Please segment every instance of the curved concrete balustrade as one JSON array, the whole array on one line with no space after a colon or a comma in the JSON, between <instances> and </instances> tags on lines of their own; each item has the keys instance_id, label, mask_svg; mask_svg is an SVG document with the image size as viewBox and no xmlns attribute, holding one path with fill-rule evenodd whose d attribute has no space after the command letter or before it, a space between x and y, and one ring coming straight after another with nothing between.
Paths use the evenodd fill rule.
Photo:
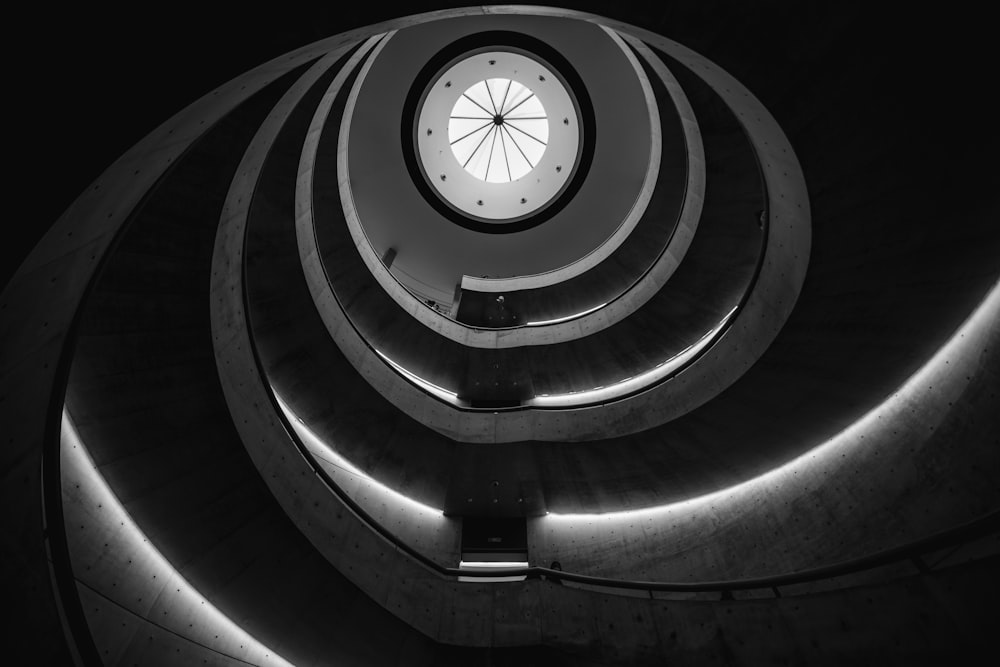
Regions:
<instances>
[{"instance_id":1,"label":"curved concrete balustrade","mask_svg":"<svg viewBox=\"0 0 1000 667\"><path fill-rule=\"evenodd\" d=\"M152 544L130 517L100 474L75 430L69 415L64 412L61 442L61 462L66 523L69 531L85 538L71 540L71 553L79 591L98 652L106 664L154 661L150 653L170 650L180 660L194 662L201 658L212 663L290 666L288 662L253 637L199 594Z\"/></svg>"},{"instance_id":2,"label":"curved concrete balustrade","mask_svg":"<svg viewBox=\"0 0 1000 667\"><path fill-rule=\"evenodd\" d=\"M522 16L520 21L501 28L519 29L560 49L574 64L595 105L595 137L595 161L579 189L566 206L543 224L512 234L482 234L458 227L420 197L411 180L423 178L405 167L398 148L379 145L383 160L371 160L371 142L399 126L407 106L396 101L405 93L407 68L415 68L438 41L446 42L465 31L489 27L473 17L448 27L447 36L427 31L404 35L386 45L387 56L379 56L360 75L341 126L341 172L351 176L340 181L342 203L355 245L383 289L425 325L454 340L479 347L508 347L518 342L496 343L496 336L445 317L424 301L431 298L448 307L464 270L503 275L522 266L552 268L545 276L531 279L540 285L582 273L613 251L627 238L645 211L657 180L661 153L659 112L645 73L621 38L596 26L567 19L535 23ZM395 277L379 258L390 247L400 250L393 260L392 272L408 276L421 271L439 275L438 264L449 266L448 249L464 258L451 274L439 279L434 295L427 292L429 276L413 285L414 294L404 286L411 278ZM382 192L391 187L398 195L389 202L373 194ZM586 215L590 223L580 225ZM672 185L682 187L683 179ZM670 158L683 160L682 154Z\"/></svg>"},{"instance_id":3,"label":"curved concrete balustrade","mask_svg":"<svg viewBox=\"0 0 1000 667\"><path fill-rule=\"evenodd\" d=\"M337 496L328 492L315 474L300 474L295 468L308 462L302 457L272 457L267 462L267 478L280 501L295 507L302 529L311 535L320 549L361 586L386 603L390 610L441 641L461 643L476 643L495 638L502 627L505 640L526 643L539 641L565 647L567 639L579 634L597 618L622 618L623 605L638 612L638 618L643 618L643 611L660 604L639 598L619 597L531 581L514 584L474 584L454 585L406 563L399 552L387 551L378 539L364 539L371 533L362 533L355 552L337 550L336 536L346 531L355 539L358 534L349 527L357 518L347 509L337 509ZM652 656L655 644L640 642L644 648L635 653L634 638L630 634L629 649L619 646L613 637L623 637L621 628L598 641L588 640L588 651L614 651L622 659L630 662ZM246 405L246 421L244 428L255 438L288 438L286 431ZM380 571L391 571L396 575L383 584L360 564L373 561L370 549L377 549ZM669 605L682 619L686 613L697 613L700 603L674 603ZM263 451L287 451L287 445L263 441L257 446ZM241 379L265 392L264 386L253 373L244 372ZM596 616L580 611L589 603L606 612L608 616ZM485 604L493 604L494 615L472 615ZM801 614L806 601L796 598L795 611ZM562 614L574 604L580 605L577 612L567 617ZM231 350L249 356L249 352L232 345ZM825 606L820 615L828 617L832 609ZM934 605L919 605L924 613ZM560 628L551 635L543 628ZM235 369L246 368L241 364L232 364ZM558 625L553 625L555 618L562 618ZM673 617L675 625L684 623Z\"/></svg>"},{"instance_id":4,"label":"curved concrete balustrade","mask_svg":"<svg viewBox=\"0 0 1000 667\"><path fill-rule=\"evenodd\" d=\"M638 496L639 496L641 492L637 491L636 494ZM720 440L727 440L724 438L720 438ZM736 420L739 421L743 421L741 420ZM683 487L686 488L688 487Z\"/></svg>"},{"instance_id":5,"label":"curved concrete balustrade","mask_svg":"<svg viewBox=\"0 0 1000 667\"><path fill-rule=\"evenodd\" d=\"M901 382L908 376L908 357L883 354L883 348L861 349L839 328L830 326L830 313L838 312L840 321L857 322L859 327L893 331L894 344L909 346L911 359L922 358L916 350L923 335L913 318L931 303L927 292L914 283L897 306L864 312L865 321L849 311L862 295L856 289L865 282L876 283L906 267L909 260L898 254L889 241L906 235L907 224L902 217L883 245L869 245L879 250L863 281L858 278L857 264L838 266L834 258L855 245L848 233L837 245L828 237L820 269L822 280L814 283L813 298L824 304L809 321L792 321L778 347L729 391L687 417L637 438L618 438L589 447L574 445L577 464L572 475L565 471L562 448L519 443L493 453L479 448L474 454L444 444L431 446L429 435L417 428L394 426L385 444L380 437L377 452L400 451L411 442L428 457L446 456L469 482L456 481L451 488L456 511L467 496L477 506L490 479L501 478L514 503L523 494L527 511L572 511L649 506L725 488L801 454L816 443L816 433L834 434L857 419L860 407L881 399L871 376L876 369L887 381ZM965 256L976 259L966 267L934 262L934 252L918 255L922 273L933 267L940 282L967 285L970 294L977 293L976 276L968 270L989 265L987 249L997 241L982 226L964 231ZM405 479L383 454L366 459L365 470L388 483ZM812 158L812 171L824 186L840 175L825 168L829 146ZM598 491L600 484L589 481L615 478L631 480L628 497ZM857 223L844 219L827 223L827 228L852 229L855 237L877 221L859 216ZM935 307L945 322L953 322L956 306L937 299ZM810 368L819 363L824 371L810 382L793 369ZM864 382L829 382L837 373L865 377ZM389 408L378 419L402 425ZM820 355L815 344L804 345L803 338L825 340ZM663 452L654 463L647 464L652 446ZM598 447L617 452L619 456L604 455ZM828 122L826 136L838 141ZM338 444L349 457L353 446ZM881 301L881 295L874 291L869 298ZM735 442L745 443L745 448L734 449ZM782 361L767 363L780 354ZM831 292L832 284L844 285ZM325 433L325 423L316 432ZM539 480L546 480L543 492Z\"/></svg>"},{"instance_id":6,"label":"curved concrete balustrade","mask_svg":"<svg viewBox=\"0 0 1000 667\"><path fill-rule=\"evenodd\" d=\"M584 571L605 576L654 580L682 574L694 580L747 578L773 572L775 568L807 568L842 561L897 546L989 513L1000 501L994 477L1000 471L995 458L996 439L976 437L976 433L1000 433L1000 416L992 409L1000 382L1000 283L938 352L884 401L847 428L787 463L751 480L710 494L665 506L602 514L551 515L529 522L529 550L542 562L560 561L568 571ZM625 558L617 551L612 559L603 557L611 545L623 542L636 545ZM947 494L930 496L920 491L943 483L947 484ZM872 476L883 482L873 486Z\"/></svg>"},{"instance_id":7,"label":"curved concrete balustrade","mask_svg":"<svg viewBox=\"0 0 1000 667\"><path fill-rule=\"evenodd\" d=\"M341 358L318 317L303 278L294 231L294 195L300 150L316 106L326 91L348 90L358 67L382 36L376 36L310 83L309 91L289 107L288 115L276 121L279 131L258 135L244 157L239 171L255 176L229 191L226 216L219 226L220 245L216 248L214 276L219 285L230 284L238 289L216 292L235 305L245 304L245 321L238 324L253 341L261 376L266 379L287 419L301 412L305 431L299 437L312 445L313 463L323 468L355 502L392 529L398 538L441 565L450 565L459 559L459 527L454 519L442 517L441 511L407 502L407 498L428 495L426 490L404 484L394 488L395 494L364 479L350 460L337 460L335 447L324 448L323 443L309 436L309 425L317 412L334 421L344 419L344 411L363 407L329 399L342 393L335 386L355 371ZM346 437L359 444L374 438L368 429L359 433L344 429L329 435L335 443ZM432 468L415 475L419 481L434 477ZM219 366L220 375L232 373L233 366ZM368 467L364 458L357 458L359 466Z\"/></svg>"},{"instance_id":8,"label":"curved concrete balustrade","mask_svg":"<svg viewBox=\"0 0 1000 667\"><path fill-rule=\"evenodd\" d=\"M18 391L0 401L0 419L9 433L2 463L9 476L24 480L24 484L2 484L2 506L17 509L3 535L4 552L20 554L16 562L11 562L9 579L33 593L21 601L21 618L34 629L32 634L19 637L12 653L30 652L36 662L69 662L74 655L92 656L95 652L87 637L78 633L81 614L67 569L65 549L54 538L46 540L39 517L47 516L49 521L59 521L58 503L43 506L43 498L58 492L58 460L53 458L59 430L59 414L53 396L62 394L70 360L66 348L80 302L113 239L139 201L193 141L230 111L284 73L371 30L366 28L342 33L271 60L222 85L183 109L136 144L104 172L56 221L4 289L0 303L0 367L5 387L18 387ZM40 471L43 452L48 452L46 491ZM21 645L43 635L48 639L44 644ZM38 285L48 286L44 298L39 298Z\"/></svg>"},{"instance_id":9,"label":"curved concrete balustrade","mask_svg":"<svg viewBox=\"0 0 1000 667\"><path fill-rule=\"evenodd\" d=\"M657 99L663 145L656 183L642 216L627 236L613 250L603 245L602 256L588 256L589 268L583 273L544 287L518 283L515 291L497 289L499 285L518 281L475 280L467 276L463 278L461 295L455 318L464 324L494 327L529 327L525 329L504 329L496 333L497 347L510 347L522 344L551 344L583 337L612 325L640 307L665 284L683 259L700 219L705 187L704 150L696 118L682 89L660 60L639 41L624 35L630 46L637 51ZM505 300L502 310L496 303L497 292L502 292Z\"/></svg>"},{"instance_id":10,"label":"curved concrete balustrade","mask_svg":"<svg viewBox=\"0 0 1000 667\"><path fill-rule=\"evenodd\" d=\"M533 290L521 298L507 293L507 310L525 310L517 318L534 325L527 329L518 328L489 331L475 328L485 323L460 321L465 317L459 312L458 323L436 311L396 282L364 237L363 221L358 220L349 180L341 178L341 195L355 244L383 288L412 315L438 333L468 346L490 348L507 348L525 345L545 345L582 337L601 330L621 320L651 297L669 278L682 259L698 223L704 189L703 152L696 122L681 88L662 64L652 55L654 69L670 94L659 103L660 115L670 115L669 128L676 124L676 113L681 113L685 148L670 144L675 152L667 156L668 163L659 166L659 142L664 120L655 123L647 182L639 198L613 236L585 258L562 269L537 276L503 280L463 279L463 288L485 291L483 298L492 303L494 291ZM668 193L653 190L683 185L684 189L680 218L659 208L648 210L648 200L656 194L660 199ZM681 151L687 151L688 172L685 180L666 166L684 157ZM649 96L647 79L631 51L622 45ZM660 231L649 238L650 233L640 234L636 226L645 213L647 225L654 224ZM663 240L669 241L669 250L660 254L652 271L646 272ZM340 141L346 141L350 131L347 119ZM651 116L655 119L655 100L650 100ZM643 46L638 42L634 46L648 58ZM649 177L661 171L656 185ZM678 204L660 201L668 209ZM465 303L476 295L465 293ZM347 161L345 148L340 155ZM540 299L542 304L530 305Z\"/></svg>"},{"instance_id":11,"label":"curved concrete balustrade","mask_svg":"<svg viewBox=\"0 0 1000 667\"><path fill-rule=\"evenodd\" d=\"M752 193L760 188L756 162L739 126L731 121L711 131L715 152L716 194L703 211L701 230L679 272L636 315L587 338L542 348L483 350L457 345L410 321L374 282L336 218L340 208L320 190L313 196L312 183L333 182L332 141L328 131L316 133L315 141L304 148L298 199L300 248L310 285L325 323L350 360L405 412L450 437L468 441L569 440L605 438L632 427L620 418L601 419L608 409L614 414L648 414L639 406L663 401L650 393L614 405L608 402L636 389L626 382L592 397L584 391L640 375L677 354L727 320L753 278L760 235L756 216L765 204ZM459 419L450 405L440 406L442 397L447 403L505 407L527 404L538 395L564 396L568 406L604 403L593 418L601 422L600 432L579 419L568 433L562 417L548 411L481 413L463 412ZM322 105L313 123L317 127L328 122ZM631 422L638 431L658 421L644 419ZM351 327L343 325L345 303L350 310ZM344 154L339 151L337 167L344 167ZM560 368L560 373L546 376L549 368ZM782 241L780 237L772 242L775 253ZM725 117L724 107L712 116ZM463 384L466 377L480 384ZM621 349L622 341L629 343L627 352ZM718 104L715 97L705 104ZM317 244L320 257L312 249Z\"/></svg>"},{"instance_id":12,"label":"curved concrete balustrade","mask_svg":"<svg viewBox=\"0 0 1000 667\"><path fill-rule=\"evenodd\" d=\"M936 637L956 623L974 630L987 623L988 615L955 614L956 603L995 566L995 557L978 562L938 565L939 571L921 577L902 572L882 577L879 587L856 588L865 578L813 583L785 588L784 598L762 597L760 593L736 593L736 600L717 602L714 594L672 594L595 588L569 582L559 586L539 579L511 584L463 584L464 590L480 597L484 586L489 588L490 614L469 624L473 607L440 605L425 587L420 598L395 597L397 608L416 603L416 617L428 636L443 625L466 646L475 633L490 639L490 659L524 661L525 650L546 651L546 664L577 664L596 655L631 664L655 663L686 652L708 660L720 653L749 660L775 641L775 633L759 636L742 634L764 604L780 620L778 636L786 641L796 636L799 623L812 628L838 627L837 645L868 644L881 633L911 626L915 619L936 624ZM105 660L156 661L166 654L186 663L203 656L215 664L244 664L249 657L256 664L287 664L200 596L150 546L138 543L142 535L88 464L83 442L64 433L63 452L72 502L68 524L91 538L74 542L74 562L85 571L84 581L107 579L122 583L123 590L108 597L95 595L85 582L79 588L96 644ZM363 656L367 660L391 660L394 653L411 655L415 647L440 665L475 659L475 650L433 644L413 630L400 632L391 618L380 619L380 634L397 640L370 646L364 634L343 632L353 621L339 618L334 642L311 653L298 650L299 664L311 662L315 655ZM946 641L926 641L927 633L905 634L907 654L955 655ZM701 636L707 605L714 605L727 636L706 644ZM860 596L879 597L879 606L868 605L870 617L860 624L852 603ZM887 615L884 605L899 597L898 587L910 591L907 605ZM329 608L344 609L342 593ZM844 627L846 614L860 631ZM461 611L467 618L447 623ZM826 646L810 647L817 657ZM592 632L607 623L608 632ZM730 642L740 647L734 655Z\"/></svg>"},{"instance_id":13,"label":"curved concrete balustrade","mask_svg":"<svg viewBox=\"0 0 1000 667\"><path fill-rule=\"evenodd\" d=\"M253 399L268 401L266 384L253 370L252 351L243 346L250 339L242 337L226 348L221 362L236 370L224 382L247 394L234 405L237 428L243 429L252 455L264 462L263 472L274 493L314 543L345 574L394 613L439 641L473 646L500 640L524 645L539 642L564 649L574 644L573 637L585 637L587 651L613 652L616 658L635 664L660 659L657 640L637 642L632 632L655 632L653 628L637 630L662 604L670 608L675 634L687 612L698 616L702 603L653 601L643 598L603 594L536 581L507 584L455 584L415 565L405 554L392 549L370 531L354 527L363 520L341 504L304 456L274 456L268 452L300 452L287 444L290 431L250 404ZM635 618L636 622L595 639L586 629L598 619L626 618ZM227 305L225 321L239 319L238 303ZM808 599L794 598L795 611L801 620L804 605L810 613ZM338 542L346 532L355 549L340 550ZM831 606L816 610L817 617L830 619ZM930 601L917 605L924 614L937 607ZM937 650L917 640L921 651ZM493 615L477 612L490 604ZM373 576L378 572L392 572L390 577ZM576 604L576 611L566 616L566 612ZM624 646L617 641L627 635ZM822 598L829 605L828 594Z\"/></svg>"},{"instance_id":14,"label":"curved concrete balustrade","mask_svg":"<svg viewBox=\"0 0 1000 667\"><path fill-rule=\"evenodd\" d=\"M298 69L278 81L224 117L193 144L133 214L83 306L66 398L83 442L71 443L87 448L97 476L103 477L121 508L106 503L82 504L85 481L71 477L82 469L70 467L62 483L70 506L66 527L73 569L100 657L110 662L112 650L141 664L154 663L165 645L176 659L186 662L252 660L266 651L252 648L224 622L230 615L243 630L293 663L311 662L314 655L367 655L372 659L391 660L398 650L392 646L366 646L357 639L363 626L361 608L401 642L421 640L417 633L392 617L329 566L277 506L246 453L220 389L209 316L212 249L229 184L239 172L241 147L277 128L310 83L338 60L348 43L303 73ZM262 596L268 603L250 617L239 611L247 600ZM133 641L119 633L120 620L139 633ZM168 569L144 539L172 565ZM209 612L199 594L223 616ZM125 511L136 526L115 514ZM115 647L112 633L125 643Z\"/></svg>"},{"instance_id":15,"label":"curved concrete balustrade","mask_svg":"<svg viewBox=\"0 0 1000 667\"><path fill-rule=\"evenodd\" d=\"M481 292L496 293L505 293L549 287L564 283L590 270L609 257L625 242L634 231L637 224L646 212L661 167L663 127L657 101L645 69L617 32L600 26L624 54L641 86L648 111L650 152L644 180L638 196L625 218L610 237L583 257L565 266L539 274L515 276L508 278L481 278L466 275L462 277L462 288Z\"/></svg>"},{"instance_id":16,"label":"curved concrete balustrade","mask_svg":"<svg viewBox=\"0 0 1000 667\"><path fill-rule=\"evenodd\" d=\"M532 583L524 585L517 596L519 610L524 603L525 597L530 601L533 595L531 586L535 585L535 590L540 590L536 595L545 602L539 604L532 616L539 617L545 609L557 614L568 607L572 601L582 604L587 604L582 600L589 600L592 604L601 606L594 608L596 613L597 608L616 611L615 617L619 617L617 613L622 611L620 602L616 602L616 598L604 595L596 596L591 592L583 593L567 588L560 588L550 589L555 591L554 596L547 596L546 592L551 588L538 589L542 582ZM502 611L493 615L493 624L483 623L472 626L468 625L457 626L451 625L437 631L448 634L438 636L443 637L447 640L475 643L481 641L484 635L488 637L494 631L498 623L507 630L503 623L507 617L506 612ZM409 611L408 620L428 631L436 625L441 623L440 618L445 615L447 608L436 601L433 595L429 593L431 584L430 585L425 577L422 581L421 595L418 599L426 605L432 605L425 608L429 611L421 612L419 606ZM494 584L489 586L488 590L484 591L482 587L471 587L463 589L459 597L460 602L456 606L463 608L473 609L484 603L487 598L495 604L499 601L501 611L508 608L505 605L510 598L511 588L500 588L507 585ZM396 604L401 606L406 604L405 592L397 589L392 589L385 593L385 600L396 600ZM520 641L525 641L524 637L533 638L536 634L531 623L525 625L522 632L513 635ZM600 650L608 651L619 650L625 651L629 650L633 651L637 649L618 649L614 640L604 640L599 645L605 647ZM243 404L242 408L251 411L261 419L265 420L269 418L267 412ZM582 632L579 625L574 622L567 627L562 625L564 631L568 632L571 636L576 632ZM578 622L584 627L593 622L594 616L583 615ZM250 373L250 377L253 377L253 365L247 364L234 366ZM644 654L625 653L626 659L632 659L641 658ZM689 604L676 612L683 615L688 610L696 608ZM239 314L240 302L236 298L230 307L235 309ZM649 604L656 604L643 601L640 610L649 608ZM829 615L829 607L823 607L822 614ZM558 633L553 642L560 645ZM926 613L928 607L920 606L921 610ZM351 572L352 565L347 563L346 568ZM472 596L470 600L465 597L466 592ZM368 554L363 554L358 558L367 558ZM399 570L387 567L387 569L395 572ZM410 598L411 605L417 600ZM239 384L238 380L234 378L233 383ZM925 646L921 644L921 650L926 650ZM283 451L276 447L273 451ZM986 332L993 331L987 327ZM579 599L582 594L587 597ZM293 489L298 485L293 483ZM992 368L990 364L985 368ZM239 379L246 380L245 376ZM631 598L622 598L629 601ZM541 618L550 618L546 615ZM990 321L988 317L983 320ZM238 350L241 345L236 345ZM629 642L633 639L630 635ZM960 375L962 369L958 369ZM237 424L241 421L237 418ZM342 565L346 562L341 560ZM799 600L800 606L803 601ZM225 292L224 288L219 290ZM550 624L545 627L552 627ZM647 646L645 643L640 646ZM648 647L643 650L650 650ZM264 389L263 384L260 389ZM295 495L294 490L291 495ZM412 585L416 585L415 581Z\"/></svg>"}]
</instances>

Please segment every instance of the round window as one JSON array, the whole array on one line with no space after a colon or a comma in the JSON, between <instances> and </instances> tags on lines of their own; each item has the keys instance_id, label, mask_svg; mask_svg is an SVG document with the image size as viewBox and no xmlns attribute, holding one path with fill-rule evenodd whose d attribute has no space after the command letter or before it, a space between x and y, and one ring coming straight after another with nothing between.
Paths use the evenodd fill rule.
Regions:
<instances>
[{"instance_id":1,"label":"round window","mask_svg":"<svg viewBox=\"0 0 1000 667\"><path fill-rule=\"evenodd\" d=\"M492 183L506 183L518 180L532 171L544 155L549 136L549 125L544 106L532 90L520 82L504 78L494 78L475 83L458 98L451 112L448 125L448 138L454 156L466 171L481 180Z\"/></svg>"},{"instance_id":2,"label":"round window","mask_svg":"<svg viewBox=\"0 0 1000 667\"><path fill-rule=\"evenodd\" d=\"M561 194L574 173L578 161L582 138L576 103L563 82L547 64L518 51L484 51L462 58L445 68L429 86L417 114L416 146L423 175L446 204L469 218L491 223L507 223L527 218L545 208Z\"/></svg>"}]
</instances>

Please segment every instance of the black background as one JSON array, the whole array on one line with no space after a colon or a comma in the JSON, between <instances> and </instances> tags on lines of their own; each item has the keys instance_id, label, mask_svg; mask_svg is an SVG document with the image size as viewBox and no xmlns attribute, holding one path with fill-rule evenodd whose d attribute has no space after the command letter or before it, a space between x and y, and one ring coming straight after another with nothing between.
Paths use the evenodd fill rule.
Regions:
<instances>
[{"instance_id":1,"label":"black background","mask_svg":"<svg viewBox=\"0 0 1000 667\"><path fill-rule=\"evenodd\" d=\"M226 13L203 5L133 4L124 12L87 4L67 7L37 3L6 19L7 61L6 171L15 175L5 188L8 204L0 255L0 282L4 285L37 241L80 192L123 152L190 102L250 68L304 44L341 31L408 14L467 3L427 3L329 2L309 8L286 3L235 6ZM687 1L681 2L575 2L570 7L633 23L677 40L711 58L747 85L783 123L800 123L789 135L809 131L794 114L799 101L824 96L834 104L845 95L857 101L843 119L870 144L879 143L896 156L889 164L927 187L946 189L959 198L971 189L998 190L996 82L995 36L985 11L949 2L928 13L913 2L900 11L883 6L837 3Z\"/></svg>"}]
</instances>

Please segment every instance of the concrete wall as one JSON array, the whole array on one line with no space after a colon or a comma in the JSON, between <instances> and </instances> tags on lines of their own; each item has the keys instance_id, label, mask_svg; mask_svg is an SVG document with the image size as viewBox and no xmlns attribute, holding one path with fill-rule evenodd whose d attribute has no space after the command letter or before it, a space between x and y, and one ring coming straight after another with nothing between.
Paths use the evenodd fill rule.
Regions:
<instances>
[{"instance_id":1,"label":"concrete wall","mask_svg":"<svg viewBox=\"0 0 1000 667\"><path fill-rule=\"evenodd\" d=\"M3 453L4 554L2 580L15 591L19 591L22 604L14 653L30 653L40 662L68 662L78 651L77 642L83 640L83 654L92 654L85 637L75 638L64 634L64 614L79 628L81 611L74 601L71 577L65 566L65 547L45 540L44 521L61 519L51 500L59 485L58 464L48 459L44 494L41 469L43 451L55 456L61 397L70 364L65 350L83 294L117 232L142 196L204 130L275 78L349 36L337 37L321 47L306 47L230 81L183 110L133 147L87 188L51 228L4 289L0 302L0 363L3 373L0 418L8 434ZM44 511L43 497L51 498Z\"/></svg>"}]
</instances>

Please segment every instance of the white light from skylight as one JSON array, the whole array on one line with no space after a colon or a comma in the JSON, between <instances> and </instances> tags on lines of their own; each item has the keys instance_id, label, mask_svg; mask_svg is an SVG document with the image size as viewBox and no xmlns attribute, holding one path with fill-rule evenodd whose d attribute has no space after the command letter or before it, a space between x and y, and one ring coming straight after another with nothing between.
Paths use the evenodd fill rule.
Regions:
<instances>
[{"instance_id":1,"label":"white light from skylight","mask_svg":"<svg viewBox=\"0 0 1000 667\"><path fill-rule=\"evenodd\" d=\"M504 77L478 81L458 98L451 112L448 126L449 140L454 156L464 169L477 178L490 183L507 183L522 178L538 164L545 151L549 137L549 128L545 109L535 93L519 82Z\"/></svg>"}]
</instances>

